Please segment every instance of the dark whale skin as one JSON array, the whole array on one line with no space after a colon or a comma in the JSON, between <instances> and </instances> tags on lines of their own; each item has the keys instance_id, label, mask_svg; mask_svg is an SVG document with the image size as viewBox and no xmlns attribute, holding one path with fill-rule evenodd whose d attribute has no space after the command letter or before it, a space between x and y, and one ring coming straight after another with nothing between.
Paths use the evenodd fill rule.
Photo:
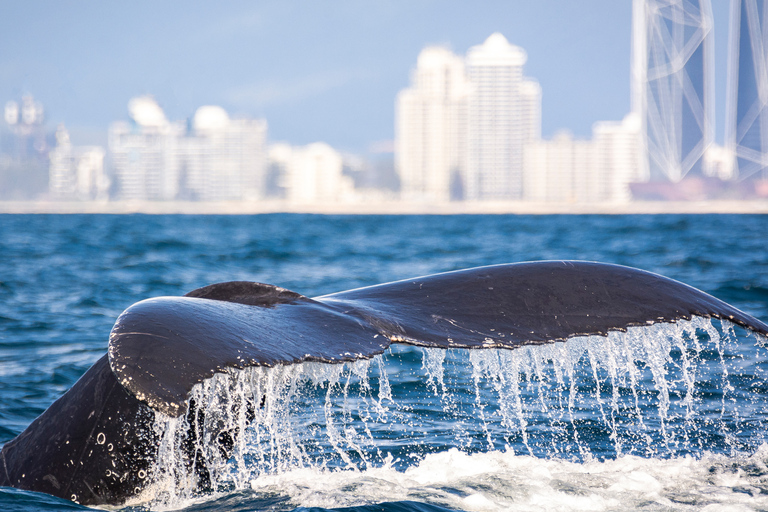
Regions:
<instances>
[{"instance_id":1,"label":"dark whale skin","mask_svg":"<svg viewBox=\"0 0 768 512\"><path fill-rule=\"evenodd\" d=\"M152 429L155 413L150 407L139 401L119 384L108 364L107 357L103 356L60 398L56 401L22 433L4 446L0 454L0 485L42 492L88 505L116 504L139 492L145 485L157 452L157 438Z\"/></svg>"}]
</instances>

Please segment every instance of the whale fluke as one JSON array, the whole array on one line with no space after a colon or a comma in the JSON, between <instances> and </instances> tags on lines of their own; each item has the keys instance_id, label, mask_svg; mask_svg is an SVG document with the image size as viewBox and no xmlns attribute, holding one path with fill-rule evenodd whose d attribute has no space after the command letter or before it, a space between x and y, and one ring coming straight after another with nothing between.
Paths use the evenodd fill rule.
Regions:
<instances>
[{"instance_id":1,"label":"whale fluke","mask_svg":"<svg viewBox=\"0 0 768 512\"><path fill-rule=\"evenodd\" d=\"M313 299L269 285L238 282L216 284L196 290L182 297L148 299L128 308L118 319L109 338L110 365L124 387L154 408L174 417L184 413L188 393L194 385L227 368L318 361L333 363L371 357L384 351L393 342L430 347L457 348L516 348L522 345L562 341L579 335L605 335L611 331L659 322L671 322L696 316L722 318L767 335L766 324L703 292L682 283L645 271L622 266L585 262L559 261L498 265L432 275L327 295Z\"/></svg>"},{"instance_id":2,"label":"whale fluke","mask_svg":"<svg viewBox=\"0 0 768 512\"><path fill-rule=\"evenodd\" d=\"M575 336L601 335L635 326L690 319L694 316L723 319L768 336L768 325L722 301L682 283L639 269L591 262L553 261L490 266L426 276L311 298L271 285L246 282L220 283L197 289L182 297L159 297L138 302L121 313L109 336L108 357L101 359L63 396L0 452L0 484L53 494L85 504L118 504L141 490L158 450L150 426L156 412L175 417L186 413L192 386L230 368L285 365L309 361L335 363L373 357L395 343L447 348L495 348L514 349L524 345L561 342Z\"/></svg>"}]
</instances>

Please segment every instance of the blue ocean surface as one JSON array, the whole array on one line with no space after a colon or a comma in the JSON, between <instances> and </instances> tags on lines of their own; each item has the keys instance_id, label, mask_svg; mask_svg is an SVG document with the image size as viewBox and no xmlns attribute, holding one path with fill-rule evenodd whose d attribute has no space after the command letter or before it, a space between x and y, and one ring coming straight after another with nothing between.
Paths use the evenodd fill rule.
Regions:
<instances>
[{"instance_id":1,"label":"blue ocean surface","mask_svg":"<svg viewBox=\"0 0 768 512\"><path fill-rule=\"evenodd\" d=\"M768 510L768 341L728 323L694 318L677 324L642 327L604 337L580 337L564 343L516 350L442 350L397 346L369 361L331 365L307 363L292 367L260 368L217 376L194 389L195 397L247 434L233 456L209 468L214 481L207 494L188 486L173 449L174 434L185 425L159 418L155 426L168 442L149 491L118 510L417 512L523 510L739 510ZM123 309L149 296L178 295L214 282L241 280L275 284L311 297L416 276L492 264L555 259L590 260L639 267L695 286L764 321L768 320L768 215L512 216L332 216L278 214L249 216L139 215L0 215L0 445L12 439L70 387L105 352L109 331ZM86 510L82 505L41 494L0 487L0 511ZM247 425L227 417L228 402L251 394L266 403Z\"/></svg>"}]
</instances>

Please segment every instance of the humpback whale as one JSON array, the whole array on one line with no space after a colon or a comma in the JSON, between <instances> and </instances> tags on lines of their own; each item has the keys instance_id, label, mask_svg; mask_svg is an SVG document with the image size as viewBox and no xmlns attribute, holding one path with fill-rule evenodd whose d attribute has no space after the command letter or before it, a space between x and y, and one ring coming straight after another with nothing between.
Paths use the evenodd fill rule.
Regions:
<instances>
[{"instance_id":1,"label":"humpback whale","mask_svg":"<svg viewBox=\"0 0 768 512\"><path fill-rule=\"evenodd\" d=\"M147 487L158 452L158 434L151 429L156 413L178 418L196 407L189 397L193 386L232 368L289 365L308 361L338 363L373 357L395 343L426 347L480 349L490 348L513 349L526 345L563 342L573 337L591 335L603 336L635 326L689 320L693 317L720 318L768 337L767 324L700 290L656 274L624 266L580 261L546 261L489 266L426 276L310 298L273 285L240 281L215 284L191 291L184 296L150 298L130 306L117 319L109 336L108 351L60 398L0 451L0 485L46 493L88 505L121 504ZM237 432L228 432L217 440L225 453Z\"/></svg>"}]
</instances>

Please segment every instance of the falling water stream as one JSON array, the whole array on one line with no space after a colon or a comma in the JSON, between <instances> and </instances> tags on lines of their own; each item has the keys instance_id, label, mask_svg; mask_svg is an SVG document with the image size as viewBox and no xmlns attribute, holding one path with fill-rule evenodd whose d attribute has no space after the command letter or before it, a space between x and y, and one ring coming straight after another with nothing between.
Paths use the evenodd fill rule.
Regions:
<instances>
[{"instance_id":1,"label":"falling water stream","mask_svg":"<svg viewBox=\"0 0 768 512\"><path fill-rule=\"evenodd\" d=\"M337 487L363 486L375 502L402 500L404 495L474 510L503 510L518 502L526 480L543 471L549 475L531 481L552 481L552 472L565 471L570 475L629 474L628 480L607 481L603 488L644 494L665 479L648 475L648 471L710 471L713 476L745 472L726 467L738 456L753 466L768 457L765 445L768 420L768 342L729 323L695 317L689 321L632 328L606 336L575 337L564 343L525 346L519 349L443 350L396 345L372 359L340 364L306 363L289 366L255 367L216 375L193 388L188 414L174 419L157 414L154 428L160 439L158 463L149 477L153 483L135 501L159 509L182 508L206 496L220 496L250 489L306 504ZM484 481L485 491L480 494L453 489L447 475L436 488L429 480L449 470L456 476L483 474L483 469L494 468L495 481ZM501 467L522 487L509 486ZM768 469L751 475L763 482ZM601 507L591 498L584 503L587 508ZM639 472L626 467L656 465ZM660 504L670 498L662 493L655 500ZM566 487L586 484L565 480ZM610 494L594 498L611 501Z\"/></svg>"}]
</instances>

